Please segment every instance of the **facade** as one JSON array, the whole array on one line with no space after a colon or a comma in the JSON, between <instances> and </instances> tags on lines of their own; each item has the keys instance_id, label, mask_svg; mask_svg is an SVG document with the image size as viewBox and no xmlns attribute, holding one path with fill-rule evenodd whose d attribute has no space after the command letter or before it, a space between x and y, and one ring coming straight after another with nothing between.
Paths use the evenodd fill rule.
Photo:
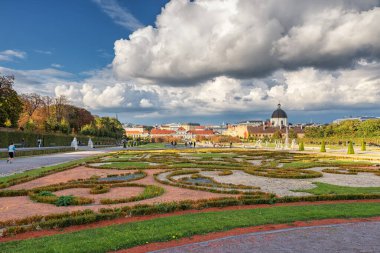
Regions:
<instances>
[{"instance_id":1,"label":"facade","mask_svg":"<svg viewBox=\"0 0 380 253\"><path fill-rule=\"evenodd\" d=\"M253 121L239 122L238 124L228 125L228 127L224 134L227 135L246 139L250 137L253 137L257 139L268 138L272 138L275 133L279 131L283 137L286 135L286 128L290 131L294 131L298 137L304 137L304 131L302 126L289 126L288 117L285 111L281 109L281 104L278 104L278 108L273 112L271 117L270 122L266 122L257 120Z\"/></svg>"},{"instance_id":2,"label":"facade","mask_svg":"<svg viewBox=\"0 0 380 253\"><path fill-rule=\"evenodd\" d=\"M196 127L200 127L200 124L198 123L182 123L180 127L184 128L186 131L192 130L198 128Z\"/></svg>"},{"instance_id":3,"label":"facade","mask_svg":"<svg viewBox=\"0 0 380 253\"><path fill-rule=\"evenodd\" d=\"M148 137L149 135L149 131L145 130L143 126L136 126L132 127L126 127L124 128L125 132L125 135L128 137L136 138L141 137L139 138Z\"/></svg>"},{"instance_id":4,"label":"facade","mask_svg":"<svg viewBox=\"0 0 380 253\"><path fill-rule=\"evenodd\" d=\"M288 125L288 119L287 115L285 111L281 109L281 104L278 104L278 108L272 114L270 122L271 122L271 126L276 127L280 127L280 128L289 126Z\"/></svg>"}]
</instances>

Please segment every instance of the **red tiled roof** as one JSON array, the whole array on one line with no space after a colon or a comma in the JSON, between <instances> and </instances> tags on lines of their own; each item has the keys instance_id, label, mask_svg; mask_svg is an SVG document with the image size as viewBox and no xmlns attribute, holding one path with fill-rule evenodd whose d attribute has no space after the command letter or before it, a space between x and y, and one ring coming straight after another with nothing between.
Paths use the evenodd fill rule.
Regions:
<instances>
[{"instance_id":1,"label":"red tiled roof","mask_svg":"<svg viewBox=\"0 0 380 253\"><path fill-rule=\"evenodd\" d=\"M198 135L212 135L214 134L213 130L190 130L187 132L193 134Z\"/></svg>"},{"instance_id":2,"label":"red tiled roof","mask_svg":"<svg viewBox=\"0 0 380 253\"><path fill-rule=\"evenodd\" d=\"M186 129L182 127L179 127L177 131L185 131Z\"/></svg>"},{"instance_id":3,"label":"red tiled roof","mask_svg":"<svg viewBox=\"0 0 380 253\"><path fill-rule=\"evenodd\" d=\"M151 132L151 134L174 134L177 132L173 130L157 129L152 129Z\"/></svg>"}]
</instances>

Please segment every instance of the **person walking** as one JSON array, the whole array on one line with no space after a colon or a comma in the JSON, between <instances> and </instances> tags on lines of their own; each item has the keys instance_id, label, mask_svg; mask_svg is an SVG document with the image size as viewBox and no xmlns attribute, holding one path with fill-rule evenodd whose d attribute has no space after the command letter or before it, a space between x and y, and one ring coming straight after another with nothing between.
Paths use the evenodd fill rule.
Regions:
<instances>
[{"instance_id":1,"label":"person walking","mask_svg":"<svg viewBox=\"0 0 380 253\"><path fill-rule=\"evenodd\" d=\"M7 163L12 163L13 159L14 161L14 156L16 149L15 145L13 144L15 143L11 143L8 148L8 152L9 156L7 160Z\"/></svg>"}]
</instances>

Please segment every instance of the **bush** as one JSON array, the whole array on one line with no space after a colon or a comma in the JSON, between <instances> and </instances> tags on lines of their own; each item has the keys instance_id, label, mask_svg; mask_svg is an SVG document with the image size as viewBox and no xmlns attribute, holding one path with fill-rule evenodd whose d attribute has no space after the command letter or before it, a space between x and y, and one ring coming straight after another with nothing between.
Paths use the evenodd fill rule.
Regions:
<instances>
[{"instance_id":1,"label":"bush","mask_svg":"<svg viewBox=\"0 0 380 253\"><path fill-rule=\"evenodd\" d=\"M320 152L326 152L325 142L323 139L321 146Z\"/></svg>"},{"instance_id":2,"label":"bush","mask_svg":"<svg viewBox=\"0 0 380 253\"><path fill-rule=\"evenodd\" d=\"M349 144L347 154L355 154L355 153L352 141L349 141Z\"/></svg>"},{"instance_id":3,"label":"bush","mask_svg":"<svg viewBox=\"0 0 380 253\"><path fill-rule=\"evenodd\" d=\"M305 150L304 146L304 142L302 140L299 144L299 151L304 151Z\"/></svg>"},{"instance_id":4,"label":"bush","mask_svg":"<svg viewBox=\"0 0 380 253\"><path fill-rule=\"evenodd\" d=\"M52 192L48 191L42 191L38 193L38 196L55 196Z\"/></svg>"},{"instance_id":5,"label":"bush","mask_svg":"<svg viewBox=\"0 0 380 253\"><path fill-rule=\"evenodd\" d=\"M110 187L105 185L98 185L96 186L92 188L91 187L90 193L93 194L102 194L110 191Z\"/></svg>"},{"instance_id":6,"label":"bush","mask_svg":"<svg viewBox=\"0 0 380 253\"><path fill-rule=\"evenodd\" d=\"M58 198L55 204L57 205L55 206L67 206L71 205L74 201L74 197L71 195L67 195L69 196L62 196L58 197Z\"/></svg>"},{"instance_id":7,"label":"bush","mask_svg":"<svg viewBox=\"0 0 380 253\"><path fill-rule=\"evenodd\" d=\"M366 143L363 139L361 146L361 151L366 151Z\"/></svg>"}]
</instances>

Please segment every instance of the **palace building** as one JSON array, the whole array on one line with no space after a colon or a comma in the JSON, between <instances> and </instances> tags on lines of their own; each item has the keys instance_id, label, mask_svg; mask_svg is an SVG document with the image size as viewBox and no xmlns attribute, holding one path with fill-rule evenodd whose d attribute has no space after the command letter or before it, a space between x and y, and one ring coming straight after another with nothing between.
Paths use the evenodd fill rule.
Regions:
<instances>
[{"instance_id":1,"label":"palace building","mask_svg":"<svg viewBox=\"0 0 380 253\"><path fill-rule=\"evenodd\" d=\"M271 126L276 127L280 127L280 128L289 126L288 125L288 117L285 111L281 109L281 104L278 104L278 107L272 114L270 122L271 122Z\"/></svg>"}]
</instances>

